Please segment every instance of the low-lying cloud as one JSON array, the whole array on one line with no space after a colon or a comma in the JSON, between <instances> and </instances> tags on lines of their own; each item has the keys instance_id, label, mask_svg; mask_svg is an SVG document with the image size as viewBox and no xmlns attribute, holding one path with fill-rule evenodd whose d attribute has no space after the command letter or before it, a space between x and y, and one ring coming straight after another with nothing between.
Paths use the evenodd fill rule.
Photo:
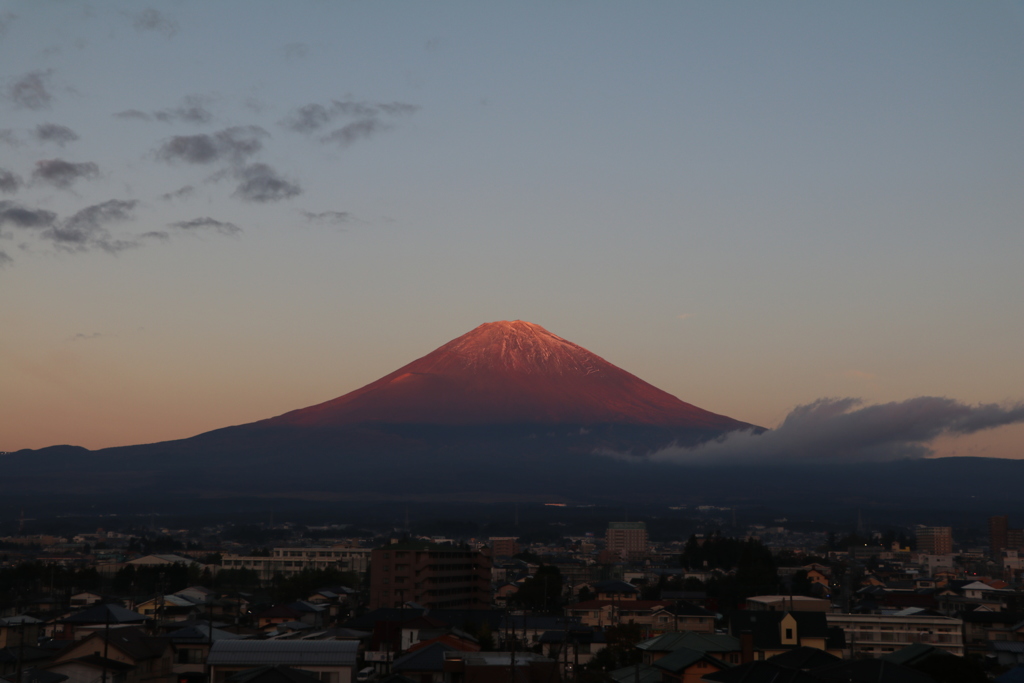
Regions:
<instances>
[{"instance_id":1,"label":"low-lying cloud","mask_svg":"<svg viewBox=\"0 0 1024 683\"><path fill-rule=\"evenodd\" d=\"M930 444L940 436L965 435L1012 424L1024 422L1024 404L1003 405L993 404L969 405L952 399L939 397L919 397L904 401L865 406L859 398L826 398L795 408L777 428L758 435L751 432L732 433L718 440L691 449L673 445L648 455L646 459L658 462L698 465L877 462L911 458L922 458L934 454Z\"/></svg>"}]
</instances>

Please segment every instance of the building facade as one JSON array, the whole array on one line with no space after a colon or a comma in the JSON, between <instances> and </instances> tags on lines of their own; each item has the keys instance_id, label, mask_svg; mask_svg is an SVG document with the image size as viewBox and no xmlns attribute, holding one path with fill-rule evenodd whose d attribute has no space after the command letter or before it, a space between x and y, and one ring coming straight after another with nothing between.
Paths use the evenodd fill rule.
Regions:
<instances>
[{"instance_id":1,"label":"building facade","mask_svg":"<svg viewBox=\"0 0 1024 683\"><path fill-rule=\"evenodd\" d=\"M646 526L645 522L610 522L606 532L606 550L620 555L625 559L641 559L649 554Z\"/></svg>"},{"instance_id":2,"label":"building facade","mask_svg":"<svg viewBox=\"0 0 1024 683\"><path fill-rule=\"evenodd\" d=\"M247 556L227 554L223 557L221 568L226 569L249 569L256 572L261 581L271 580L277 573L286 577L297 574L306 569L335 569L363 574L369 569L370 549L345 546L329 547L287 548L274 548L270 556Z\"/></svg>"},{"instance_id":3,"label":"building facade","mask_svg":"<svg viewBox=\"0 0 1024 683\"><path fill-rule=\"evenodd\" d=\"M947 555L953 553L952 528L948 527L923 527L918 529L916 534L917 540L917 552L929 555Z\"/></svg>"},{"instance_id":4,"label":"building facade","mask_svg":"<svg viewBox=\"0 0 1024 683\"><path fill-rule=\"evenodd\" d=\"M492 604L491 559L489 554L463 546L447 545L416 541L405 541L374 549L371 554L370 585L370 609L398 607L410 601L428 608L445 609L487 609Z\"/></svg>"}]
</instances>

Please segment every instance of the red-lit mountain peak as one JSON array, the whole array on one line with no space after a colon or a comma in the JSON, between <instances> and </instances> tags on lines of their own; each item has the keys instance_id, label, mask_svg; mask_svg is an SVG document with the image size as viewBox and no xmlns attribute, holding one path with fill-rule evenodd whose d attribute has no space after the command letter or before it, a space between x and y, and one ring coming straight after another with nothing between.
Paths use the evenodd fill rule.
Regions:
<instances>
[{"instance_id":1,"label":"red-lit mountain peak","mask_svg":"<svg viewBox=\"0 0 1024 683\"><path fill-rule=\"evenodd\" d=\"M747 428L751 425L692 406L622 370L589 351L550 332L538 325L523 321L498 321L480 326L382 378L339 398L267 420L264 424L302 426L336 426L366 423L461 425L526 424L530 423L579 425L622 424L726 430Z\"/></svg>"}]
</instances>

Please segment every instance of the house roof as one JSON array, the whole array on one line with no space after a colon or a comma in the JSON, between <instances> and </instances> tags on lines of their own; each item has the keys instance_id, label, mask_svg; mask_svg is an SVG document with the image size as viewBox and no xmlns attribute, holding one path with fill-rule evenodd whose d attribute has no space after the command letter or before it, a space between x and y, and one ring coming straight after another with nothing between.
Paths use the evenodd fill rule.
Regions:
<instances>
[{"instance_id":1,"label":"house roof","mask_svg":"<svg viewBox=\"0 0 1024 683\"><path fill-rule=\"evenodd\" d=\"M664 634L637 644L637 648L645 651L656 652L670 652L683 647L710 653L721 652L739 652L741 648L739 639L730 635L720 634L706 634L691 632L674 632Z\"/></svg>"},{"instance_id":2,"label":"house roof","mask_svg":"<svg viewBox=\"0 0 1024 683\"><path fill-rule=\"evenodd\" d=\"M207 624L189 626L173 631L163 636L175 643L198 643L203 644L208 643L211 639L211 629ZM220 629L212 628L212 641L227 639L242 639L247 638L247 636L226 631Z\"/></svg>"},{"instance_id":3,"label":"house roof","mask_svg":"<svg viewBox=\"0 0 1024 683\"><path fill-rule=\"evenodd\" d=\"M166 650L168 642L166 639L149 636L135 627L119 627L121 628L99 630L94 633L92 637L97 637L101 640L105 640L110 646L118 649L136 661L159 657Z\"/></svg>"},{"instance_id":4,"label":"house roof","mask_svg":"<svg viewBox=\"0 0 1024 683\"><path fill-rule=\"evenodd\" d=\"M781 641L780 624L786 616L792 616L797 625L797 637L801 640L808 638L836 638L838 633L842 633L841 629L830 629L824 612L807 612L795 611L791 612L773 611L739 611L730 616L730 631L734 634L749 630L752 634L755 648L777 648L784 647L788 649L793 646L784 646ZM842 646L838 643L830 643L830 646Z\"/></svg>"},{"instance_id":5,"label":"house roof","mask_svg":"<svg viewBox=\"0 0 1024 683\"><path fill-rule=\"evenodd\" d=\"M825 680L812 673L796 668L785 667L769 660L751 662L704 675L701 680L711 683L821 683Z\"/></svg>"},{"instance_id":6,"label":"house roof","mask_svg":"<svg viewBox=\"0 0 1024 683\"><path fill-rule=\"evenodd\" d=\"M394 661L391 671L400 672L440 672L444 670L445 652L458 651L458 649L441 642L436 642L427 646L408 653Z\"/></svg>"},{"instance_id":7,"label":"house roof","mask_svg":"<svg viewBox=\"0 0 1024 683\"><path fill-rule=\"evenodd\" d=\"M900 665L911 666L933 656L955 656L945 651L924 643L914 643L896 651L882 655L881 659Z\"/></svg>"},{"instance_id":8,"label":"house roof","mask_svg":"<svg viewBox=\"0 0 1024 683\"><path fill-rule=\"evenodd\" d=\"M934 683L933 679L929 676L916 670L881 659L864 659L844 661L818 668L813 673L826 681L831 681L847 683Z\"/></svg>"},{"instance_id":9,"label":"house roof","mask_svg":"<svg viewBox=\"0 0 1024 683\"><path fill-rule=\"evenodd\" d=\"M655 667L673 673L680 673L697 663L702 661L715 665L722 669L729 668L729 665L709 655L705 652L688 648L680 648L653 663Z\"/></svg>"},{"instance_id":10,"label":"house roof","mask_svg":"<svg viewBox=\"0 0 1024 683\"><path fill-rule=\"evenodd\" d=\"M33 668L22 670L20 679L21 683L62 683L69 679L66 675L51 671ZM4 681L8 683L15 683L18 679L18 675L16 671L6 677L0 677L0 681Z\"/></svg>"},{"instance_id":11,"label":"house roof","mask_svg":"<svg viewBox=\"0 0 1024 683\"><path fill-rule=\"evenodd\" d=\"M809 670L840 661L840 658L822 650L805 646L801 646L774 656L765 660L783 667L805 670Z\"/></svg>"},{"instance_id":12,"label":"house roof","mask_svg":"<svg viewBox=\"0 0 1024 683\"><path fill-rule=\"evenodd\" d=\"M148 618L143 615L114 604L96 604L86 609L63 618L60 622L67 624L103 624L107 623L114 624L139 623L143 622Z\"/></svg>"},{"instance_id":13,"label":"house roof","mask_svg":"<svg viewBox=\"0 0 1024 683\"><path fill-rule=\"evenodd\" d=\"M662 671L656 668L652 665L641 665L637 666L629 666L609 672L609 677L617 683L661 683L662 677Z\"/></svg>"},{"instance_id":14,"label":"house roof","mask_svg":"<svg viewBox=\"0 0 1024 683\"><path fill-rule=\"evenodd\" d=\"M316 674L287 666L279 665L277 666L265 666L238 672L226 678L231 683L319 683L320 679Z\"/></svg>"},{"instance_id":15,"label":"house roof","mask_svg":"<svg viewBox=\"0 0 1024 683\"><path fill-rule=\"evenodd\" d=\"M635 586L627 582L619 580L604 580L593 585L594 592L599 593L610 593L629 594L638 595L641 591Z\"/></svg>"},{"instance_id":16,"label":"house roof","mask_svg":"<svg viewBox=\"0 0 1024 683\"><path fill-rule=\"evenodd\" d=\"M358 641L328 640L222 640L213 643L208 660L209 664L217 666L270 666L277 665L298 666L305 665L328 666L355 666L358 647Z\"/></svg>"}]
</instances>

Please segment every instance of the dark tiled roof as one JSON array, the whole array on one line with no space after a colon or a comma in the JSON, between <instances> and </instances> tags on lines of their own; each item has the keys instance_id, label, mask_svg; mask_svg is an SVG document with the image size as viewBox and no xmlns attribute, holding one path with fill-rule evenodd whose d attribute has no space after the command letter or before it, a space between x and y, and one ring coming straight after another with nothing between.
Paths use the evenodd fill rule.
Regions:
<instances>
[{"instance_id":1,"label":"dark tiled roof","mask_svg":"<svg viewBox=\"0 0 1024 683\"><path fill-rule=\"evenodd\" d=\"M933 679L929 676L916 670L880 659L865 659L845 661L819 668L814 671L815 675L820 676L823 680L846 683L934 683Z\"/></svg>"},{"instance_id":2,"label":"dark tiled roof","mask_svg":"<svg viewBox=\"0 0 1024 683\"><path fill-rule=\"evenodd\" d=\"M227 678L230 683L320 683L320 679L316 674L287 666L265 666L239 672Z\"/></svg>"},{"instance_id":3,"label":"dark tiled roof","mask_svg":"<svg viewBox=\"0 0 1024 683\"><path fill-rule=\"evenodd\" d=\"M842 660L837 657L822 650L805 646L801 646L774 656L766 660L783 667L805 670L809 670L837 662Z\"/></svg>"},{"instance_id":4,"label":"dark tiled roof","mask_svg":"<svg viewBox=\"0 0 1024 683\"><path fill-rule=\"evenodd\" d=\"M825 680L811 673L798 669L781 666L768 660L751 662L705 675L701 680L711 683L821 683Z\"/></svg>"},{"instance_id":5,"label":"dark tiled roof","mask_svg":"<svg viewBox=\"0 0 1024 683\"><path fill-rule=\"evenodd\" d=\"M419 672L423 671L442 672L445 659L444 652L456 651L457 648L438 642L409 653L394 661L391 669L396 672Z\"/></svg>"},{"instance_id":6,"label":"dark tiled roof","mask_svg":"<svg viewBox=\"0 0 1024 683\"><path fill-rule=\"evenodd\" d=\"M108 623L112 624L141 623L145 621L146 617L138 613L113 604L98 604L64 618L60 623L73 624L103 624Z\"/></svg>"}]
</instances>

